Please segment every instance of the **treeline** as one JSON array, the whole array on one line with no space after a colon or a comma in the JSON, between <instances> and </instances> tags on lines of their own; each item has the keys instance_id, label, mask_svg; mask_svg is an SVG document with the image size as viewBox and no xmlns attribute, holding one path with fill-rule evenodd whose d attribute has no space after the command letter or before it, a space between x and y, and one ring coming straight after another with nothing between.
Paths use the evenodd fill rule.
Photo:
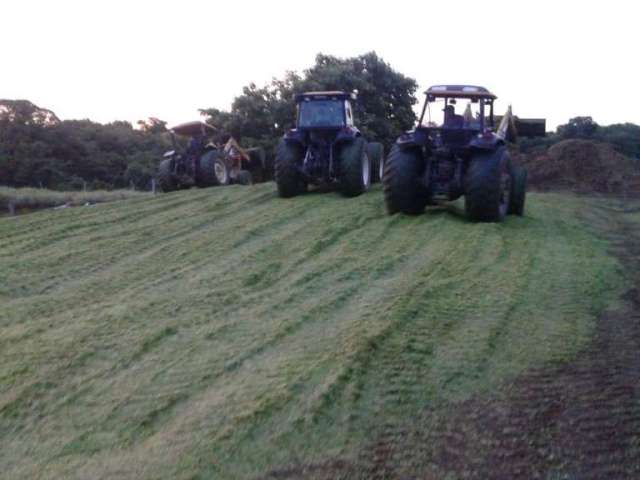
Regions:
<instances>
[{"instance_id":1,"label":"treeline","mask_svg":"<svg viewBox=\"0 0 640 480\"><path fill-rule=\"evenodd\" d=\"M172 148L165 122L156 118L138 122L137 128L125 121L101 124L87 120L61 120L51 111L37 106L26 100L0 100L0 184L15 187L29 186L63 190L128 188L148 189L163 152ZM293 125L295 115L294 95L298 92L316 90L358 90L358 100L354 108L358 124L366 137L382 142L389 147L399 134L413 126L416 120L413 106L418 102L416 81L396 71L373 51L359 56L345 59L323 54L317 55L314 65L301 73L290 72L262 87L252 84L243 88L242 93L235 99L229 112L210 107L199 110L207 122L232 135L245 146L262 146L271 154L278 139ZM633 124L599 126L589 117L576 117L543 139L521 139L521 148L525 151L545 148L565 138L588 138L611 143L621 152L640 159L640 127Z\"/></svg>"},{"instance_id":2,"label":"treeline","mask_svg":"<svg viewBox=\"0 0 640 480\"><path fill-rule=\"evenodd\" d=\"M158 160L171 143L164 133L166 127L164 122L154 119L140 123L140 129L134 129L130 123L119 121L103 125L89 120L61 120L51 111L37 106L26 100L0 100L0 185L19 187L27 186L66 190L127 188L133 186L147 189Z\"/></svg>"},{"instance_id":3,"label":"treeline","mask_svg":"<svg viewBox=\"0 0 640 480\"><path fill-rule=\"evenodd\" d=\"M549 133L544 138L519 139L520 151L529 152L543 150L563 140L572 139L586 139L610 144L620 153L640 160L640 126L632 123L616 124L605 126L598 125L591 116L583 116L570 119L568 123L559 126L555 132Z\"/></svg>"},{"instance_id":4,"label":"treeline","mask_svg":"<svg viewBox=\"0 0 640 480\"><path fill-rule=\"evenodd\" d=\"M51 111L24 100L0 100L0 185L19 187L27 186L66 190L126 188L132 186L147 190L164 151L171 148L170 138L166 132L166 122L156 119L140 122L137 129L127 122L101 124L87 120L61 120ZM307 90L357 90L360 98L355 108L359 124L366 135L389 144L403 131L411 127L415 120L413 106L416 102L417 82L395 71L372 51L362 56L345 59L319 54L313 67L300 74L291 72L263 87L249 84L235 100L229 112L211 108L200 110L206 121L231 134L245 146L264 146L270 153L285 130L293 125L295 112L293 97L295 93Z\"/></svg>"}]
</instances>

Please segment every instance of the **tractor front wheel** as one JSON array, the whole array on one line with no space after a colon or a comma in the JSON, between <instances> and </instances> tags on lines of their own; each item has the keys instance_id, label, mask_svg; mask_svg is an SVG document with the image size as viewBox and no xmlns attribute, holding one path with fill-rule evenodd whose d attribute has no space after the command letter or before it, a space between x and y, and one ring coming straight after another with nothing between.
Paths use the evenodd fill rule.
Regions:
<instances>
[{"instance_id":1,"label":"tractor front wheel","mask_svg":"<svg viewBox=\"0 0 640 480\"><path fill-rule=\"evenodd\" d=\"M299 169L303 159L304 153L300 145L281 140L277 147L275 163L275 178L279 196L285 198L296 196L305 192L307 185L303 178Z\"/></svg>"},{"instance_id":2,"label":"tractor front wheel","mask_svg":"<svg viewBox=\"0 0 640 480\"><path fill-rule=\"evenodd\" d=\"M402 148L395 144L384 164L383 187L386 207L389 214L400 212L411 215L416 215L422 213L429 199L428 191L426 185L425 175L427 168L427 164L422 157L421 151L416 148Z\"/></svg>"},{"instance_id":3,"label":"tractor front wheel","mask_svg":"<svg viewBox=\"0 0 640 480\"><path fill-rule=\"evenodd\" d=\"M178 187L177 182L173 173L173 159L167 158L162 160L158 168L157 179L160 189L164 192L168 192L176 190Z\"/></svg>"},{"instance_id":4,"label":"tractor front wheel","mask_svg":"<svg viewBox=\"0 0 640 480\"><path fill-rule=\"evenodd\" d=\"M513 165L511 169L511 193L509 207L509 214L514 214L520 216L524 215L524 209L526 196L527 174L527 170L522 167L515 165Z\"/></svg>"},{"instance_id":5,"label":"tractor front wheel","mask_svg":"<svg viewBox=\"0 0 640 480\"><path fill-rule=\"evenodd\" d=\"M482 222L501 222L510 210L510 201L512 190L512 181L510 171L510 157L505 147L500 147L496 150L491 152L479 152L472 156L470 163L465 176L465 210L468 218L473 221Z\"/></svg>"},{"instance_id":6,"label":"tractor front wheel","mask_svg":"<svg viewBox=\"0 0 640 480\"><path fill-rule=\"evenodd\" d=\"M339 167L340 171L338 179L340 191L346 196L351 197L359 195L363 193L369 188L371 180L371 162L366 150L366 142L360 136L340 146L339 154Z\"/></svg>"}]
</instances>

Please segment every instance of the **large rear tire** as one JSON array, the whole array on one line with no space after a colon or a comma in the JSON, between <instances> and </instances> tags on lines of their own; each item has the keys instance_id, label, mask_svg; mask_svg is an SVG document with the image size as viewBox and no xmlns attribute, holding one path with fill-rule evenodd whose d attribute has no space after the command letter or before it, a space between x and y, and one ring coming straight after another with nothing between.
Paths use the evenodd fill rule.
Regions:
<instances>
[{"instance_id":1,"label":"large rear tire","mask_svg":"<svg viewBox=\"0 0 640 480\"><path fill-rule=\"evenodd\" d=\"M216 186L220 184L215 171L215 162L220 156L220 152L217 150L211 150L204 153L199 160L199 166L197 178L197 185L200 187L207 187Z\"/></svg>"},{"instance_id":2,"label":"large rear tire","mask_svg":"<svg viewBox=\"0 0 640 480\"><path fill-rule=\"evenodd\" d=\"M526 197L527 174L527 170L520 166L512 165L511 170L511 195L508 214L514 214L523 217Z\"/></svg>"},{"instance_id":3,"label":"large rear tire","mask_svg":"<svg viewBox=\"0 0 640 480\"><path fill-rule=\"evenodd\" d=\"M422 157L422 152L416 148L408 148L404 149L394 144L389 155L384 163L383 186L386 207L389 214L400 212L411 215L417 215L423 212L429 197L428 192L421 179L424 177L427 164Z\"/></svg>"},{"instance_id":4,"label":"large rear tire","mask_svg":"<svg viewBox=\"0 0 640 480\"><path fill-rule=\"evenodd\" d=\"M338 155L340 168L338 180L341 193L346 196L351 197L357 196L363 193L369 188L371 181L371 162L367 152L365 139L358 137L340 146Z\"/></svg>"},{"instance_id":5,"label":"large rear tire","mask_svg":"<svg viewBox=\"0 0 640 480\"><path fill-rule=\"evenodd\" d=\"M384 149L382 144L377 142L372 142L367 144L367 153L369 157L371 165L371 184L376 183L381 181L383 174L383 169Z\"/></svg>"},{"instance_id":6,"label":"large rear tire","mask_svg":"<svg viewBox=\"0 0 640 480\"><path fill-rule=\"evenodd\" d=\"M168 192L172 191L177 190L178 186L177 182L173 173L173 160L170 158L166 158L159 164L157 176L158 185L163 192Z\"/></svg>"},{"instance_id":7,"label":"large rear tire","mask_svg":"<svg viewBox=\"0 0 640 480\"><path fill-rule=\"evenodd\" d=\"M301 145L281 140L277 147L275 165L275 177L278 193L280 197L287 198L302 194L306 191L306 185L299 169L303 159L304 152Z\"/></svg>"},{"instance_id":8,"label":"large rear tire","mask_svg":"<svg viewBox=\"0 0 640 480\"><path fill-rule=\"evenodd\" d=\"M510 164L509 153L505 147L500 147L496 150L489 152L479 152L473 155L465 176L465 210L468 218L473 221L482 222L501 222L510 210L511 185Z\"/></svg>"}]
</instances>

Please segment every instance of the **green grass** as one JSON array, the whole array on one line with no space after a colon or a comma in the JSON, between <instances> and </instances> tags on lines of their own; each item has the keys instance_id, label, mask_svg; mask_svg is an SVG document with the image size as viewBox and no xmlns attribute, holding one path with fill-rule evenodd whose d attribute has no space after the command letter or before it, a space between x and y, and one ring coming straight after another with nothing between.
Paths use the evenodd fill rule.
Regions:
<instances>
[{"instance_id":1,"label":"green grass","mask_svg":"<svg viewBox=\"0 0 640 480\"><path fill-rule=\"evenodd\" d=\"M470 224L461 217L459 206L416 217L386 216L379 187L359 198L345 199L336 194L312 194L289 200L276 198L272 184L187 191L134 199L89 209L48 211L0 221L0 470L5 478L248 478L283 465L354 457L383 425L406 422L425 409L489 392L530 367L569 360L589 339L597 314L619 293L622 281L617 262L607 253L608 245L595 231L607 226L596 201L569 195L531 194L526 218L510 218L503 224Z\"/></svg>"},{"instance_id":2,"label":"green grass","mask_svg":"<svg viewBox=\"0 0 640 480\"><path fill-rule=\"evenodd\" d=\"M16 212L37 210L38 209L55 207L64 205L71 206L80 206L88 203L92 204L110 202L130 198L146 196L148 193L126 190L104 191L89 191L65 192L42 189L30 188L13 188L0 186L0 215L8 213L11 204Z\"/></svg>"}]
</instances>

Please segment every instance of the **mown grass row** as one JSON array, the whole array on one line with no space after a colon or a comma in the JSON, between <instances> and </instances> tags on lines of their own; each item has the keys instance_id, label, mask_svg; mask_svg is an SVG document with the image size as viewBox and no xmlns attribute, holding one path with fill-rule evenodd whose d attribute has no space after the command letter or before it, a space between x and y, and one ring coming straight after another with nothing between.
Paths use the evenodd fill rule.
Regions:
<instances>
[{"instance_id":1,"label":"mown grass row","mask_svg":"<svg viewBox=\"0 0 640 480\"><path fill-rule=\"evenodd\" d=\"M0 468L12 478L32 478L43 474L63 478L248 478L284 465L314 463L337 457L355 462L360 448L390 425L407 421L427 407L459 401L476 392L490 391L531 366L570 359L589 338L595 316L618 290L620 279L615 261L583 217L595 210L593 201L565 195L532 195L526 218L511 218L502 225L467 223L457 207L435 209L420 217L386 216L378 187L362 197L347 200L336 194L312 194L289 200L276 198L272 184L181 192L81 209L49 211L0 222L0 443Z\"/></svg>"},{"instance_id":2,"label":"mown grass row","mask_svg":"<svg viewBox=\"0 0 640 480\"><path fill-rule=\"evenodd\" d=\"M126 190L104 191L81 191L65 192L42 189L30 188L13 188L0 186L0 215L9 214L15 214L27 211L64 206L80 206L88 204L93 204L117 201L135 197L148 196L148 193Z\"/></svg>"}]
</instances>

